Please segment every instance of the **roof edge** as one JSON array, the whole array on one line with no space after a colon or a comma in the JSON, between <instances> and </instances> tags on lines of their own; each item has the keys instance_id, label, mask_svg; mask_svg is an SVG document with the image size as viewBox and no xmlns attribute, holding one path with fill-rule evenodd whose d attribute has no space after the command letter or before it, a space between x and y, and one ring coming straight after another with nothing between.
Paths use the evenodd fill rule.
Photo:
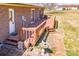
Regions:
<instances>
[{"instance_id":1,"label":"roof edge","mask_svg":"<svg viewBox=\"0 0 79 59\"><path fill-rule=\"evenodd\" d=\"M29 4L17 3L0 3L0 5L11 6L22 7L27 7L38 8L44 8L46 7L40 6L38 6Z\"/></svg>"}]
</instances>

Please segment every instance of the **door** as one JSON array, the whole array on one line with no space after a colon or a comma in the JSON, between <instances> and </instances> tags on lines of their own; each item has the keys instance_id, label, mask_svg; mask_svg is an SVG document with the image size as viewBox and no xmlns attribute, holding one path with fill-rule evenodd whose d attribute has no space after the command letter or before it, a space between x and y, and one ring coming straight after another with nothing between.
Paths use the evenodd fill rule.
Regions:
<instances>
[{"instance_id":1,"label":"door","mask_svg":"<svg viewBox=\"0 0 79 59\"><path fill-rule=\"evenodd\" d=\"M15 32L15 24L14 13L14 9L9 9L9 32L10 34L14 32Z\"/></svg>"}]
</instances>

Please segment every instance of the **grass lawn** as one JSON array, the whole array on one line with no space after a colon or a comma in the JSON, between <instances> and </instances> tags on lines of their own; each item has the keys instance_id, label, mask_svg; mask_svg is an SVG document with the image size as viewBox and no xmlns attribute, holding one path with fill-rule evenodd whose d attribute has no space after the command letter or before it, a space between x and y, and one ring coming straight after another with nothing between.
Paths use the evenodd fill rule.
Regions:
<instances>
[{"instance_id":1,"label":"grass lawn","mask_svg":"<svg viewBox=\"0 0 79 59\"><path fill-rule=\"evenodd\" d=\"M64 37L64 41L66 53L66 55L71 56L79 56L79 27L77 26L76 28L76 25L79 25L79 24L74 23L73 20L75 21L79 21L79 11L56 11L54 12L55 11L48 13L52 15L52 16L56 16L56 19L61 23L58 25L62 27L58 27L64 29L64 35L65 33ZM68 22L69 21L71 22ZM72 23L72 24L71 25L71 23Z\"/></svg>"},{"instance_id":2,"label":"grass lawn","mask_svg":"<svg viewBox=\"0 0 79 59\"><path fill-rule=\"evenodd\" d=\"M64 38L64 42L66 50L67 55L72 56L76 56L74 55L78 56L77 55L79 56L79 48L78 50L79 46L79 39L78 41L79 34L79 30L78 32L79 28L74 27L68 23L64 22L63 23L62 25L64 26L62 26L64 30L65 35Z\"/></svg>"}]
</instances>

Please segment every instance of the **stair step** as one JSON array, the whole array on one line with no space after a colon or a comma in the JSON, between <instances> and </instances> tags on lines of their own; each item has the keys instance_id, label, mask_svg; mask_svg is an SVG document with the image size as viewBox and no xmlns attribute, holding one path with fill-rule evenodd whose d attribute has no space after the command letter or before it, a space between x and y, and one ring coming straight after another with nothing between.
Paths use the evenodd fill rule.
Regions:
<instances>
[{"instance_id":1,"label":"stair step","mask_svg":"<svg viewBox=\"0 0 79 59\"><path fill-rule=\"evenodd\" d=\"M6 39L9 41L16 42L17 43L19 41L11 39Z\"/></svg>"},{"instance_id":2,"label":"stair step","mask_svg":"<svg viewBox=\"0 0 79 59\"><path fill-rule=\"evenodd\" d=\"M7 44L17 46L17 43L15 42L6 40L4 43Z\"/></svg>"},{"instance_id":3,"label":"stair step","mask_svg":"<svg viewBox=\"0 0 79 59\"><path fill-rule=\"evenodd\" d=\"M50 29L47 31L51 32L56 31L54 29Z\"/></svg>"},{"instance_id":4,"label":"stair step","mask_svg":"<svg viewBox=\"0 0 79 59\"><path fill-rule=\"evenodd\" d=\"M6 40L15 41L19 41L19 39L17 40L18 39L9 38Z\"/></svg>"},{"instance_id":5,"label":"stair step","mask_svg":"<svg viewBox=\"0 0 79 59\"><path fill-rule=\"evenodd\" d=\"M7 39L10 40L15 41L19 41L19 39L18 35L16 36L11 36Z\"/></svg>"}]
</instances>

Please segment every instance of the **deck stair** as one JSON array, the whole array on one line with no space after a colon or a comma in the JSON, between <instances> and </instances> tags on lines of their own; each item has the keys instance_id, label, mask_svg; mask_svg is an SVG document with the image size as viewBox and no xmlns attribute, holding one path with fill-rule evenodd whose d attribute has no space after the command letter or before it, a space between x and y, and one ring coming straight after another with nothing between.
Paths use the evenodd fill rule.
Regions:
<instances>
[{"instance_id":1,"label":"deck stair","mask_svg":"<svg viewBox=\"0 0 79 59\"><path fill-rule=\"evenodd\" d=\"M56 30L52 28L47 30L50 32L54 32Z\"/></svg>"},{"instance_id":2,"label":"deck stair","mask_svg":"<svg viewBox=\"0 0 79 59\"><path fill-rule=\"evenodd\" d=\"M9 36L9 38L4 41L4 43L10 45L17 46L19 39L18 35L14 36Z\"/></svg>"}]
</instances>

